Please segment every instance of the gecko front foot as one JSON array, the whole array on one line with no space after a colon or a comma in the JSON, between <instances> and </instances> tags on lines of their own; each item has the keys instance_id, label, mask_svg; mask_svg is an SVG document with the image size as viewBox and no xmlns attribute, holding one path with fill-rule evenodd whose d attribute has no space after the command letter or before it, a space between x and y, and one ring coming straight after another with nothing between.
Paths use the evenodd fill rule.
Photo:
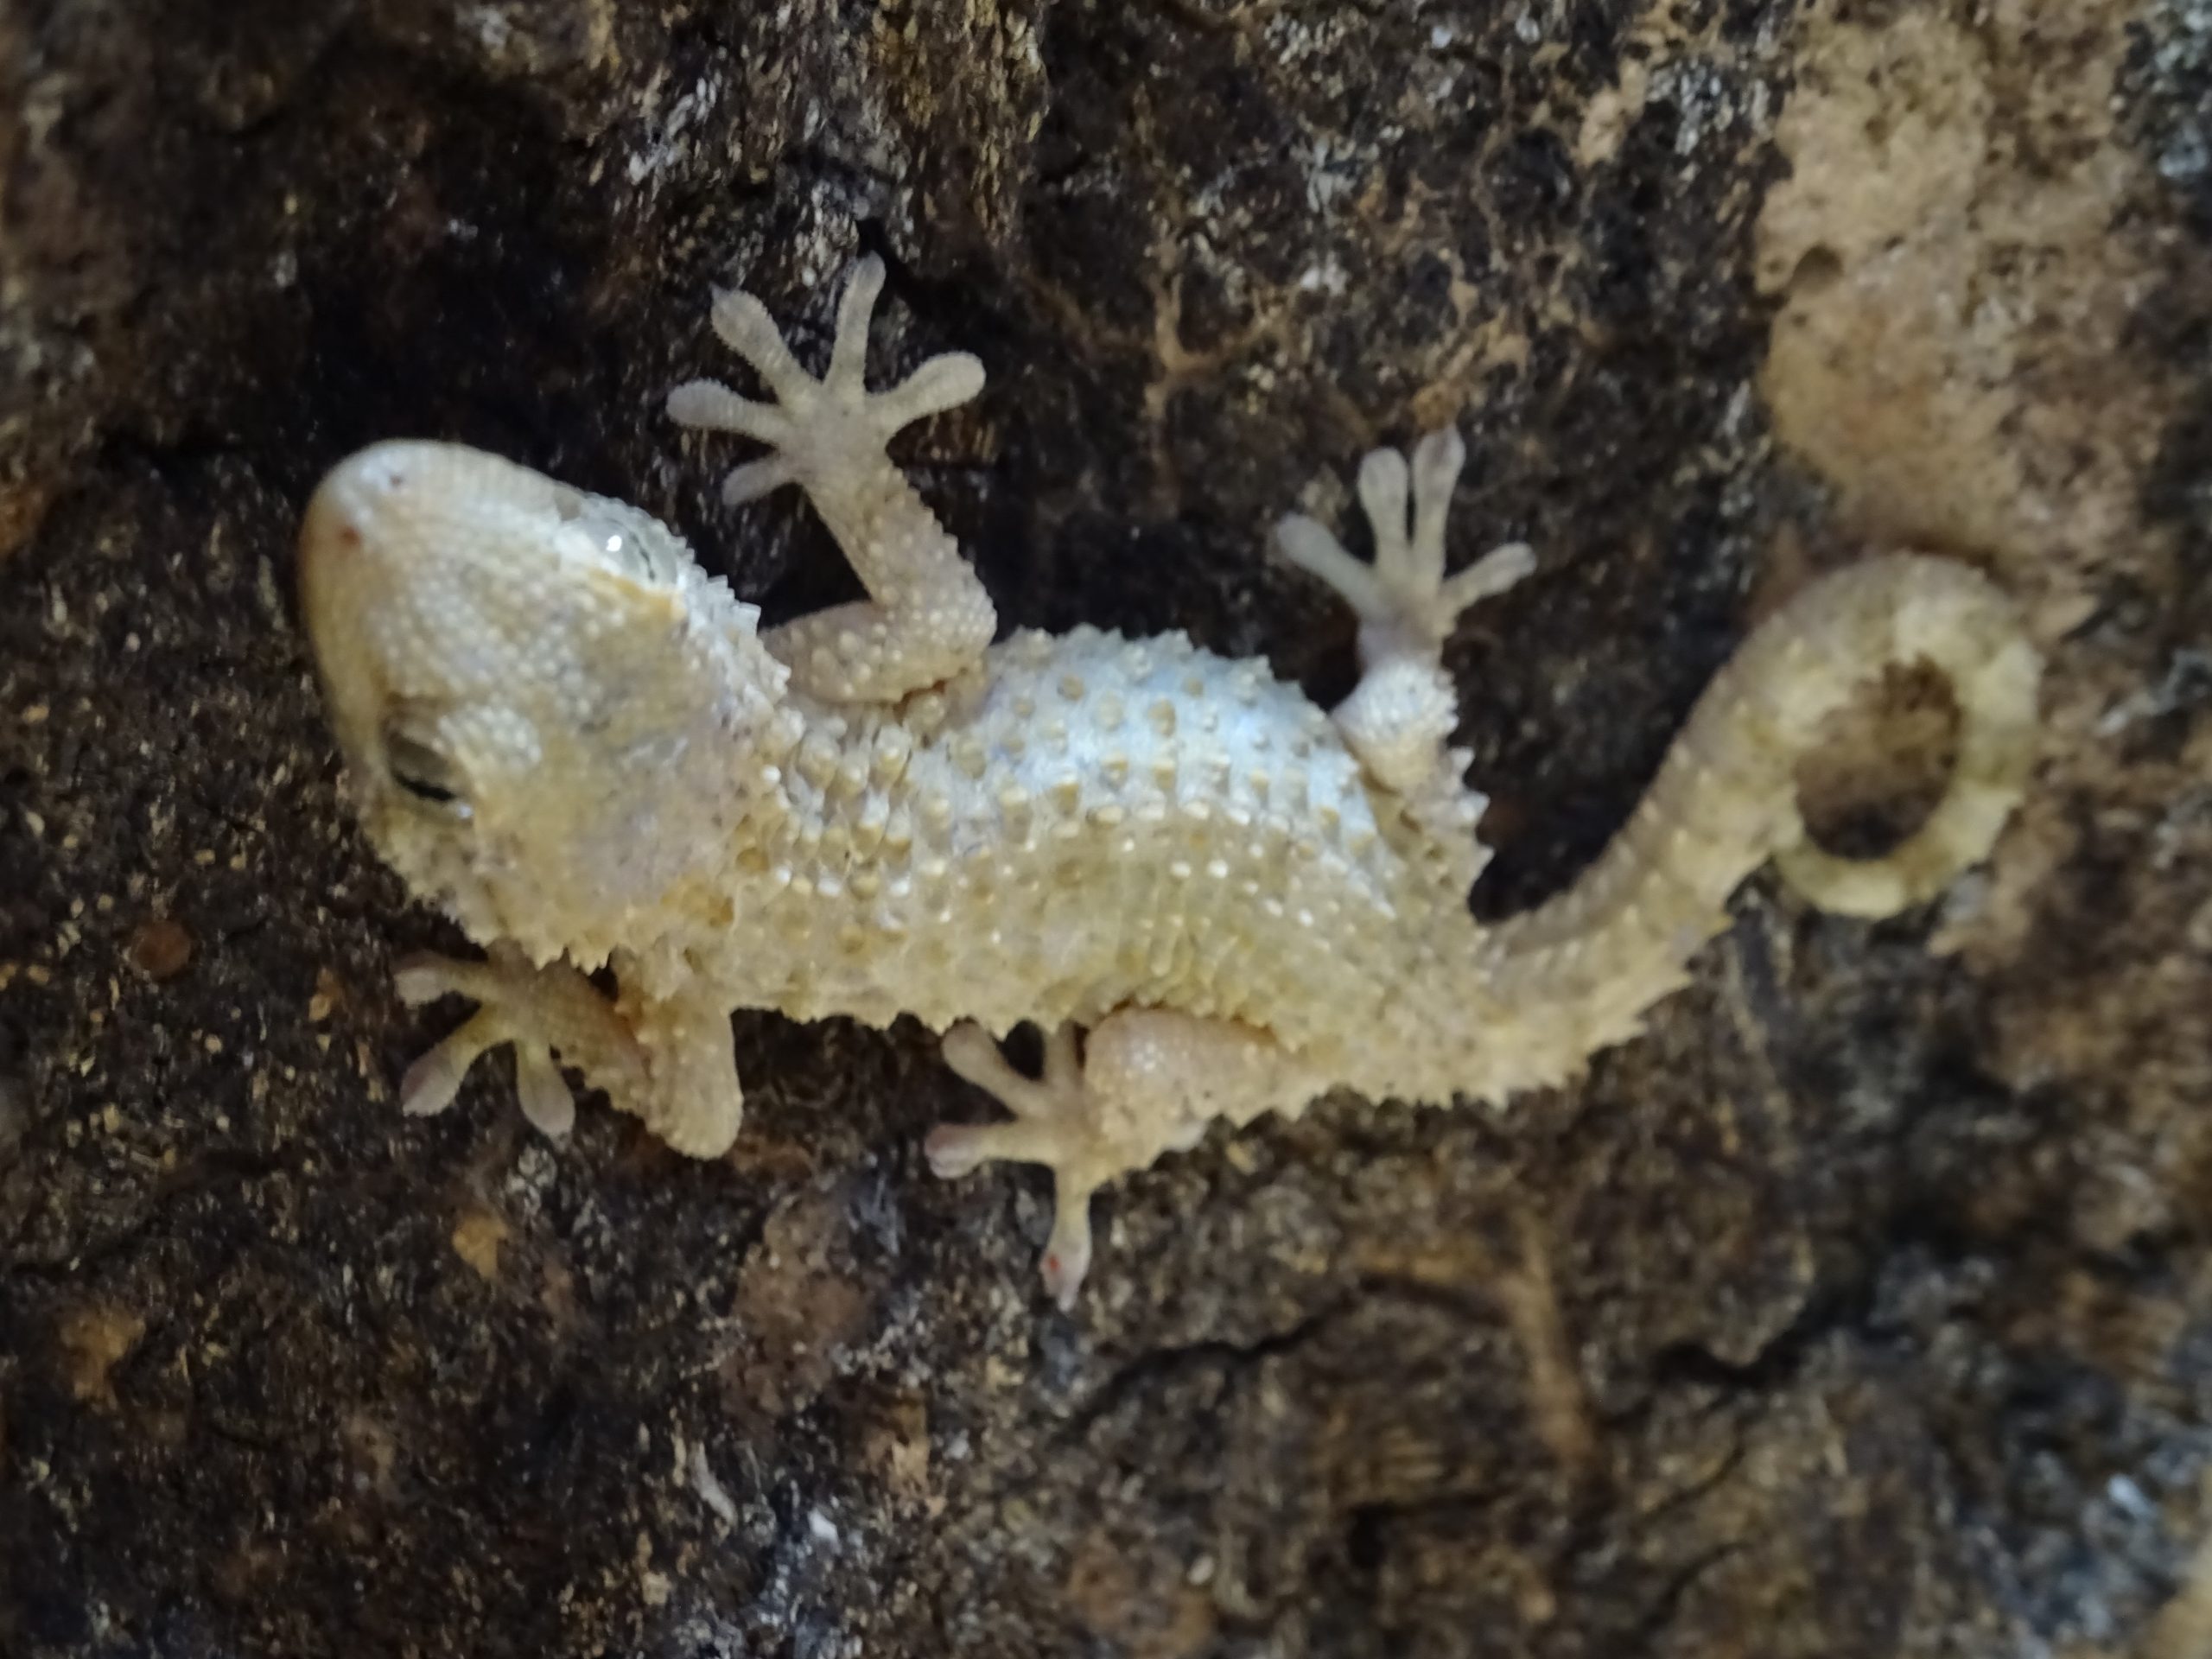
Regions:
<instances>
[{"instance_id":1,"label":"gecko front foot","mask_svg":"<svg viewBox=\"0 0 2212 1659\"><path fill-rule=\"evenodd\" d=\"M692 380L669 394L668 413L683 426L740 433L771 446L771 454L738 467L728 476L722 495L732 505L753 500L787 483L798 483L844 551L869 597L811 614L771 632L765 643L791 671L793 689L836 703L884 703L951 677L979 662L996 628L996 613L980 581L887 454L887 441L905 425L973 399L984 382L982 365L966 353L933 356L894 389L874 394L865 388L864 370L870 315L885 279L880 259L861 261L842 299L830 363L818 381L799 366L760 301L741 290L718 295L710 315L716 333L758 372L776 401L751 401L714 380Z\"/></svg>"},{"instance_id":2,"label":"gecko front foot","mask_svg":"<svg viewBox=\"0 0 2212 1659\"><path fill-rule=\"evenodd\" d=\"M409 1066L401 1084L400 1108L410 1116L429 1116L444 1110L453 1102L470 1066L483 1054L506 1043L514 1046L518 1096L527 1119L541 1132L556 1139L569 1133L575 1116L575 1098L555 1059L556 1050L607 1084L626 1072L640 1080L644 1059L627 1027L586 977L563 963L538 969L512 944L494 944L486 962L468 962L428 953L409 957L396 966L393 980L399 996L410 1006L421 1006L451 993L478 1002L476 1013Z\"/></svg>"},{"instance_id":3,"label":"gecko front foot","mask_svg":"<svg viewBox=\"0 0 2212 1659\"><path fill-rule=\"evenodd\" d=\"M758 372L776 401L765 404L741 397L717 380L696 379L676 387L666 400L669 416L687 427L737 433L771 446L772 454L734 468L722 487L725 503L734 505L757 499L787 483L800 482L818 496L817 483L879 466L887 439L908 424L969 401L980 392L985 377L980 361L969 353L945 353L927 359L899 385L883 392L868 392L863 377L870 320L886 277L882 261L872 256L859 263L842 297L830 365L819 380L799 366L764 304L747 291L732 290L717 294L710 315L715 333Z\"/></svg>"},{"instance_id":4,"label":"gecko front foot","mask_svg":"<svg viewBox=\"0 0 2212 1659\"><path fill-rule=\"evenodd\" d=\"M1277 544L1287 560L1321 580L1345 600L1358 617L1363 681L1332 715L1349 744L1380 783L1404 793L1432 777L1457 716L1452 689L1441 667L1441 649L1463 612L1479 601L1502 593L1534 571L1534 555L1524 543L1503 545L1456 575L1446 576L1445 526L1452 491L1465 456L1458 432L1447 428L1422 438L1408 460L1395 450L1379 448L1365 456L1358 478L1358 493L1373 532L1376 553L1372 566L1358 563L1325 527L1306 515L1288 514L1276 526Z\"/></svg>"},{"instance_id":5,"label":"gecko front foot","mask_svg":"<svg viewBox=\"0 0 2212 1659\"><path fill-rule=\"evenodd\" d=\"M470 1065L482 1054L505 1043L514 1045L518 1100L531 1125L550 1136L564 1136L574 1125L575 1099L559 1066L563 1062L580 1071L619 1108L633 1113L674 1150L692 1157L717 1157L728 1149L741 1122L742 1096L735 1071L728 1015L714 996L652 999L630 993L611 1003L582 974L563 961L537 968L512 944L497 944L481 963L425 954L407 959L394 972L401 999L416 1006L451 993L476 1001L478 1011L410 1066L401 1084L402 1110L418 1116L440 1112L452 1103Z\"/></svg>"}]
</instances>

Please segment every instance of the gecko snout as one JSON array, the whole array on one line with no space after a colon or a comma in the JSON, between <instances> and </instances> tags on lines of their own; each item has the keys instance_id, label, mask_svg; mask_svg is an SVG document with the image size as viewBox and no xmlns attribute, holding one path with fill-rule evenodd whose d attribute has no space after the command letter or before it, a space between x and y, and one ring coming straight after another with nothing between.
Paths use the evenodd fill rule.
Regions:
<instances>
[{"instance_id":1,"label":"gecko snout","mask_svg":"<svg viewBox=\"0 0 2212 1659\"><path fill-rule=\"evenodd\" d=\"M425 477L436 470L447 446L427 442L399 441L378 443L346 457L325 475L311 499L302 526L302 556L309 563L331 553L388 550L398 543L409 524L418 517L434 493L423 487Z\"/></svg>"}]
</instances>

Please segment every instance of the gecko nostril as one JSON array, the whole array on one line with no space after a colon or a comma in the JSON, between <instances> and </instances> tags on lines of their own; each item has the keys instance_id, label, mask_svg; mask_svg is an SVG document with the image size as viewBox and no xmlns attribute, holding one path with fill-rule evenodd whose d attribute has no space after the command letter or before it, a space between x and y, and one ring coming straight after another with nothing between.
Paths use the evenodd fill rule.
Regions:
<instances>
[{"instance_id":1,"label":"gecko nostril","mask_svg":"<svg viewBox=\"0 0 2212 1659\"><path fill-rule=\"evenodd\" d=\"M398 493L405 487L410 475L408 467L401 456L372 451L358 457L352 470L359 487L372 495L387 495Z\"/></svg>"}]
</instances>

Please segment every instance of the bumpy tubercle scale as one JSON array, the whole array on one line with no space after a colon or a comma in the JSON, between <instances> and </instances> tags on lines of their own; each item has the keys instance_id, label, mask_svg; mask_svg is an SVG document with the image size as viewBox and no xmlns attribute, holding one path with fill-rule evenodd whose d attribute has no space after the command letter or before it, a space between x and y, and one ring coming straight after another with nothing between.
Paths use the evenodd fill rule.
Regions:
<instances>
[{"instance_id":1,"label":"bumpy tubercle scale","mask_svg":"<svg viewBox=\"0 0 2212 1659\"><path fill-rule=\"evenodd\" d=\"M948 1062L1009 1108L1013 1122L940 1128L929 1149L944 1173L1001 1157L1052 1166L1059 1207L1045 1277L1065 1303L1089 1263L1088 1198L1097 1185L1197 1139L1211 1119L1294 1110L1333 1085L1420 1102L1494 1099L1565 1081L1677 986L1738 883L1770 857L1817 903L1868 916L1918 903L1986 852L2027 781L2039 664L2007 600L1964 565L1905 553L1878 556L1813 585L1758 630L1707 692L1631 822L1575 887L1534 912L1485 930L1466 907L1484 858L1440 650L1461 610L1529 574L1528 550L1509 547L1447 578L1443 524L1462 452L1452 434L1368 458L1360 479L1377 559L1362 565L1310 519L1278 526L1285 556L1341 592L1361 616L1362 684L1332 716L1257 662L1222 659L1183 637L1019 632L994 645L988 597L882 448L899 426L976 394L974 359L937 358L890 393L867 392L859 369L881 271L868 261L849 288L828 373L806 377L750 296L722 296L715 327L763 375L774 404L694 382L670 399L679 422L745 433L775 447L732 475L731 499L801 484L849 555L870 598L770 632L649 515L452 445L384 443L341 463L319 489L302 531L302 596L358 810L382 855L493 952L484 964L410 963L401 988L414 1000L457 990L481 1010L410 1071L404 1103L436 1110L485 1048L512 1041L525 1109L554 1133L570 1111L553 1051L682 1151L712 1157L730 1144L741 1111L727 1011L741 1007L887 1025L905 1012L945 1033ZM1923 659L1948 674L1961 712L1960 763L1923 828L1883 860L1843 861L1813 847L1796 811L1793 772L1825 721L1891 666ZM1046 1078L1013 1072L993 1040L1026 1020L1049 1033ZM582 975L612 963L621 993L609 1004Z\"/></svg>"}]
</instances>

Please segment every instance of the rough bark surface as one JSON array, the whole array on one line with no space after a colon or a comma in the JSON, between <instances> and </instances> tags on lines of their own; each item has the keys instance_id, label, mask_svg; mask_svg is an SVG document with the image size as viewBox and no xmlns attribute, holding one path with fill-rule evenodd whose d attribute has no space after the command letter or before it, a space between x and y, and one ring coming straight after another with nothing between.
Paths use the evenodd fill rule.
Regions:
<instances>
[{"instance_id":1,"label":"rough bark surface","mask_svg":"<svg viewBox=\"0 0 2212 1659\"><path fill-rule=\"evenodd\" d=\"M9 1656L446 1655L1815 1656L2201 1654L2212 1585L2190 1580L2212 1467L2212 13L2201 0L15 0L0 19L0 1642ZM1338 1100L1175 1158L1111 1193L1093 1285L1064 1317L1033 1278L1046 1192L1031 1173L940 1185L918 1154L928 1123L979 1113L918 1032L736 1020L752 1116L729 1161L688 1165L600 1109L560 1148L526 1134L494 1067L441 1120L402 1121L391 1080L452 1012L402 1010L387 986L396 953L454 940L375 863L346 821L289 587L294 515L321 468L380 435L463 438L660 511L775 615L846 591L824 536L791 503L727 512L711 457L658 417L670 384L727 368L703 326L709 289L740 281L822 331L830 277L864 249L890 259L893 357L976 349L992 385L906 453L1014 622L1182 629L1338 693L1351 677L1350 620L1266 555L1262 527L1292 503L1336 512L1362 449L1455 418L1470 439L1458 553L1526 537L1544 569L1465 629L1452 653L1500 856L1475 904L1500 916L1568 880L1624 818L1698 690L1764 604L1871 541L1904 538L1975 559L2027 598L2051 664L2038 783L1989 869L1928 912L1871 927L1818 917L1755 882L1688 991L1579 1087L1489 1116ZM1839 842L1892 826L1947 730L1907 686L1806 782Z\"/></svg>"}]
</instances>

